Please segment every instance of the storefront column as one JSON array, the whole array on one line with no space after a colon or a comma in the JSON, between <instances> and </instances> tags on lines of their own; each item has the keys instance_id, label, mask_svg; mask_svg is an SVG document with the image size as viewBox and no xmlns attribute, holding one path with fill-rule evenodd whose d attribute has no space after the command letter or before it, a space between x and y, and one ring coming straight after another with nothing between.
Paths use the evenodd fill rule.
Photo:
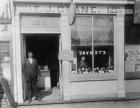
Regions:
<instances>
[{"instance_id":1,"label":"storefront column","mask_svg":"<svg viewBox=\"0 0 140 108\"><path fill-rule=\"evenodd\" d=\"M71 40L70 42L70 31L68 23L68 15L66 13L62 13L61 16L60 23L61 27L62 45L62 50L69 50L71 49L70 44ZM63 60L62 63L62 68L63 82L63 99L65 100L69 100L71 99L70 90L70 77L69 79L70 75L71 65L69 61L67 61Z\"/></svg>"},{"instance_id":2,"label":"storefront column","mask_svg":"<svg viewBox=\"0 0 140 108\"><path fill-rule=\"evenodd\" d=\"M14 32L12 37L13 45L13 62L14 78L14 93L15 101L20 102L18 103L22 103L23 101L23 95L22 80L22 76L21 61L21 47L20 32L20 18L19 14L16 14L15 18L14 16L14 21L15 19L13 26L14 24L13 32Z\"/></svg>"},{"instance_id":3,"label":"storefront column","mask_svg":"<svg viewBox=\"0 0 140 108\"><path fill-rule=\"evenodd\" d=\"M118 97L125 97L124 82L124 15L117 15L116 22L116 40L114 41L118 42L116 44L117 52L116 50L117 55L116 53L117 57L116 57L117 59L117 81L118 79L117 83L117 87Z\"/></svg>"}]
</instances>

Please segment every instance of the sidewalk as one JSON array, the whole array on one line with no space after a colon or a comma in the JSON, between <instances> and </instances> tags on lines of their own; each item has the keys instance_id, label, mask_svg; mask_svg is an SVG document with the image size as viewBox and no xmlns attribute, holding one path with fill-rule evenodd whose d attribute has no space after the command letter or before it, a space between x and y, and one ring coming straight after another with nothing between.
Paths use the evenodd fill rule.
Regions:
<instances>
[{"instance_id":1,"label":"sidewalk","mask_svg":"<svg viewBox=\"0 0 140 108\"><path fill-rule=\"evenodd\" d=\"M42 100L41 102L34 100L29 104L25 103L19 104L18 108L47 108L45 107L50 108L66 108L64 107L69 108L85 108L85 105L88 108L93 108L91 107L90 106L90 105L94 106L94 108L104 108L104 106L106 106L105 108L134 108L132 107L127 106L127 104L131 106L131 105L135 106L134 103L138 104L139 106L139 107L133 107L136 108L140 108L140 105L140 104L137 103L140 103L140 97L140 93L132 93L126 94L126 97L125 98L121 98L117 99L112 97L113 98L108 98L107 100L107 98L90 99L86 98L88 99L79 99L67 101L63 100L61 96L60 91L58 88L54 88L51 90L52 89L42 92ZM101 106L97 104L101 104L103 106ZM104 101L105 100L107 101ZM121 107L122 106L124 107Z\"/></svg>"},{"instance_id":2,"label":"sidewalk","mask_svg":"<svg viewBox=\"0 0 140 108\"><path fill-rule=\"evenodd\" d=\"M140 100L138 99L136 100L131 100L115 101L107 101L93 102L89 102L73 103L69 103L59 104L55 104L39 105L23 106L18 106L18 108L140 108Z\"/></svg>"}]
</instances>

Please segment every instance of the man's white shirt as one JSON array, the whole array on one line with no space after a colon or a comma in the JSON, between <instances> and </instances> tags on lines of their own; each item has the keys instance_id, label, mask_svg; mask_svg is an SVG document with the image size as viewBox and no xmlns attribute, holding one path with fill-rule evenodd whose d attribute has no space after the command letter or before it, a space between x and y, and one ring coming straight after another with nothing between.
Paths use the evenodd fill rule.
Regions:
<instances>
[{"instance_id":1,"label":"man's white shirt","mask_svg":"<svg viewBox=\"0 0 140 108\"><path fill-rule=\"evenodd\" d=\"M32 64L33 60L32 58L29 58L30 63Z\"/></svg>"}]
</instances>

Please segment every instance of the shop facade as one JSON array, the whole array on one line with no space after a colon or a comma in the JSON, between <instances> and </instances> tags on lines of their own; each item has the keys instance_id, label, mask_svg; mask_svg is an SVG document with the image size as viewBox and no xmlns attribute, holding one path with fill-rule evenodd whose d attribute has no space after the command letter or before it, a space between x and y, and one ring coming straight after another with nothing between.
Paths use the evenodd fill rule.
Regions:
<instances>
[{"instance_id":1,"label":"shop facade","mask_svg":"<svg viewBox=\"0 0 140 108\"><path fill-rule=\"evenodd\" d=\"M39 45L39 49L47 49L52 48L51 50L40 50L35 54L38 54L38 60L40 60L41 65L46 66L49 62L46 60L50 57L47 52L51 55L55 53L59 61L59 83L61 95L63 100L84 99L94 99L123 98L127 97L127 93L139 92L140 88L138 86L139 79L131 80L125 80L125 67L134 64L134 61L129 60L129 58L126 60L125 56L129 49L133 49L133 45L125 45L125 35L126 15L133 15L133 11L134 1L130 1L124 0L118 2L116 1L85 1L73 1L76 5L76 19L73 25L69 24L69 9L70 1L42 1L28 1L14 0L13 4L13 8L14 12L12 18L12 32L11 39L8 40L11 44L11 71L13 75L13 93L16 101L22 104L23 100L23 84L22 69L22 65L26 57L27 51L31 49L36 51ZM43 52L48 57L41 55L42 51L47 51ZM127 74L128 78L132 76ZM46 61L41 62L42 59ZM135 50L139 46L136 46ZM139 69L137 66L137 70Z\"/></svg>"}]
</instances>

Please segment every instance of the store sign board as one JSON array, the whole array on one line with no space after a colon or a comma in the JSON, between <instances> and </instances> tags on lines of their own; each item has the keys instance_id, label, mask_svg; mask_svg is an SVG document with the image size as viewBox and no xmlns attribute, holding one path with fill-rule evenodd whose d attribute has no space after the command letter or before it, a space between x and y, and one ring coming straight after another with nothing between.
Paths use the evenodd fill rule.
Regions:
<instances>
[{"instance_id":1,"label":"store sign board","mask_svg":"<svg viewBox=\"0 0 140 108\"><path fill-rule=\"evenodd\" d=\"M59 53L59 60L65 60L72 61L73 59L73 52L69 50L61 50Z\"/></svg>"},{"instance_id":2,"label":"store sign board","mask_svg":"<svg viewBox=\"0 0 140 108\"><path fill-rule=\"evenodd\" d=\"M20 12L35 11L37 14L37 12L41 13L39 12L44 13L68 13L69 7L70 6L64 5L50 5L52 4L48 5L34 4L19 4L16 6L16 10ZM92 6L86 5L76 5L76 13L81 14L124 14L124 7L118 6L104 6L90 5Z\"/></svg>"},{"instance_id":3,"label":"store sign board","mask_svg":"<svg viewBox=\"0 0 140 108\"><path fill-rule=\"evenodd\" d=\"M135 3L134 16L134 23L140 23L140 0L136 0Z\"/></svg>"}]
</instances>

